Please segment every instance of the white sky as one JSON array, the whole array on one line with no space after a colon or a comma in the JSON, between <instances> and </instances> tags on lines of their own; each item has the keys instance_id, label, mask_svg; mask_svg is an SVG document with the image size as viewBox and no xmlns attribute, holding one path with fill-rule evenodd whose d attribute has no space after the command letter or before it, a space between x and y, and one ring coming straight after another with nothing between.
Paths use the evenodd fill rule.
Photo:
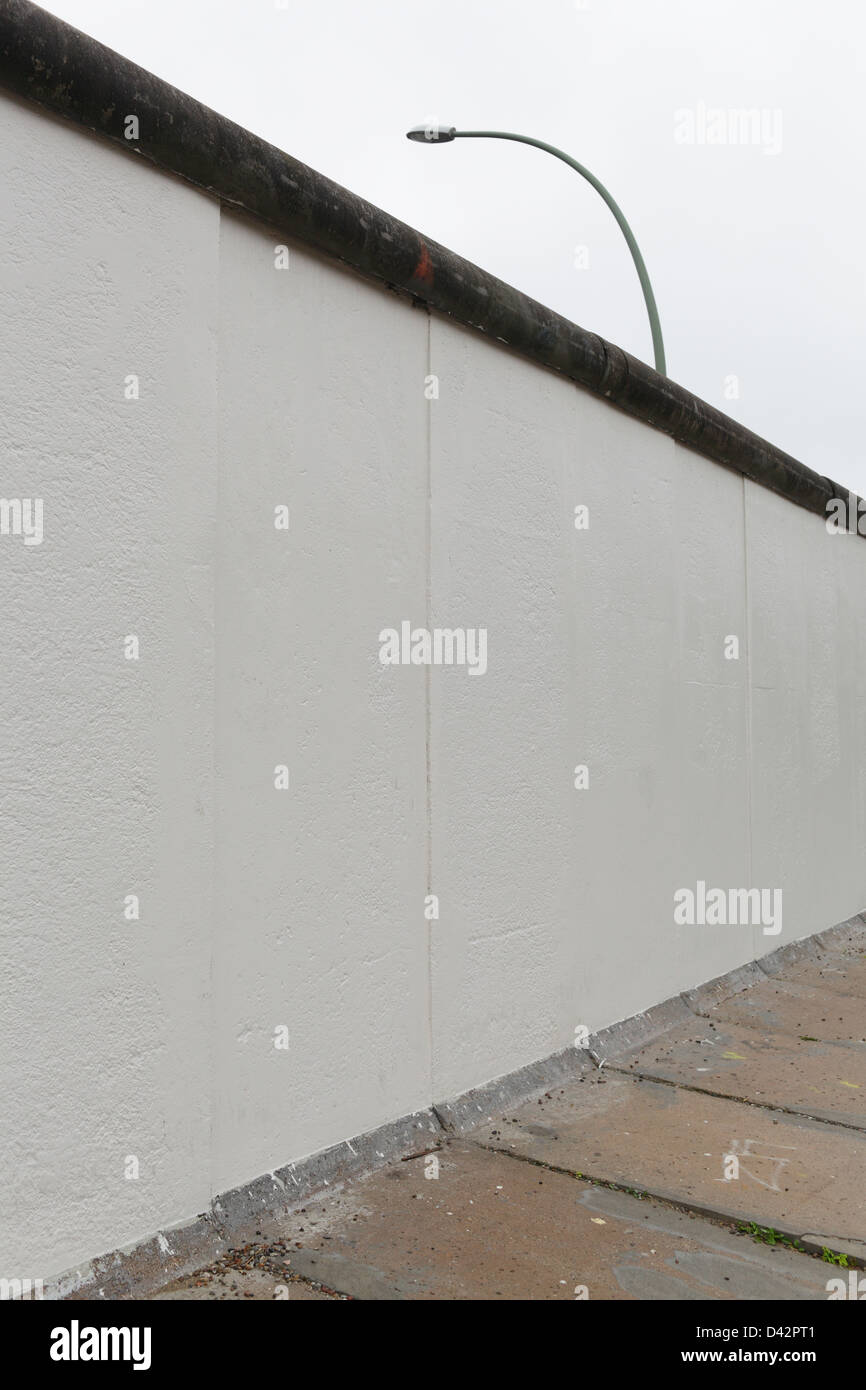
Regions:
<instances>
[{"instance_id":1,"label":"white sky","mask_svg":"<svg viewBox=\"0 0 866 1390\"><path fill-rule=\"evenodd\" d=\"M643 252L659 304L670 376L813 467L866 495L866 375L863 145L866 110L866 5L857 0L515 0L352 0L203 0L46 0L44 7L256 133L579 323L651 362L650 337L639 284L621 233L599 196L577 174L542 152L506 142L466 141L431 149L405 141L404 130L429 118L461 128L508 129L559 145L591 169L620 203ZM781 124L781 151L768 154L762 144L683 143L675 139L675 112L698 108L712 110L758 109ZM575 268L575 247L588 247L589 268ZM738 377L739 400L725 395L730 375Z\"/></svg>"}]
</instances>

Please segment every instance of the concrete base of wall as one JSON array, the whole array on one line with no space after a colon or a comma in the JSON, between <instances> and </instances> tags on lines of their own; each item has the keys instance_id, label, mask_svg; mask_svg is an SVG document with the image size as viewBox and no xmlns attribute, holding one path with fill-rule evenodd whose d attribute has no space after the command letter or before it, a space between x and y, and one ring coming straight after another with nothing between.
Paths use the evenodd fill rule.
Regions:
<instances>
[{"instance_id":1,"label":"concrete base of wall","mask_svg":"<svg viewBox=\"0 0 866 1390\"><path fill-rule=\"evenodd\" d=\"M503 1111L649 1041L682 1019L703 1014L713 1005L777 973L782 967L852 948L866 949L866 916L864 912L818 934L790 944L594 1034L585 1049L570 1048L446 1101L269 1173L215 1198L209 1211L190 1221L161 1231L139 1244L104 1255L45 1284L47 1299L136 1299L214 1260L231 1247L274 1237L282 1218L327 1189L361 1177L387 1163L434 1148L447 1137L466 1132Z\"/></svg>"}]
</instances>

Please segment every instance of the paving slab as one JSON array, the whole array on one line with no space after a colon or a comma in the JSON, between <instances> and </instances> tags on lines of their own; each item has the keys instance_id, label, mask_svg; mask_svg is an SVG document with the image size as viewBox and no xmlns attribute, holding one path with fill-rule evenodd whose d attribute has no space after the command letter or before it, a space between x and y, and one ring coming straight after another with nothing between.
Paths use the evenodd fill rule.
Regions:
<instances>
[{"instance_id":1,"label":"paving slab","mask_svg":"<svg viewBox=\"0 0 866 1390\"><path fill-rule=\"evenodd\" d=\"M826 955L822 961L806 962L781 967L773 978L806 987L857 997L866 1001L866 956L859 952L855 955Z\"/></svg>"},{"instance_id":2,"label":"paving slab","mask_svg":"<svg viewBox=\"0 0 866 1390\"><path fill-rule=\"evenodd\" d=\"M430 1154L394 1165L350 1184L285 1221L279 1241L247 1248L247 1257L274 1270L313 1278L355 1300L722 1300L745 1299L826 1300L829 1271L818 1261L781 1248L771 1249L708 1220L552 1172L457 1139L437 1152L438 1176L431 1178ZM274 1273L216 1268L180 1282L159 1297L274 1300ZM288 1299L329 1297L292 1282Z\"/></svg>"},{"instance_id":3,"label":"paving slab","mask_svg":"<svg viewBox=\"0 0 866 1390\"><path fill-rule=\"evenodd\" d=\"M497 1124L480 1126L475 1134L479 1142L568 1172L601 1178L702 1210L780 1230L796 1238L807 1232L819 1232L843 1240L866 1241L866 1136L861 1132L651 1081L637 1080L608 1070L511 1111Z\"/></svg>"},{"instance_id":4,"label":"paving slab","mask_svg":"<svg viewBox=\"0 0 866 1390\"><path fill-rule=\"evenodd\" d=\"M741 1023L767 1033L776 1030L797 1037L813 1038L825 1042L839 1042L860 1047L866 1046L866 1001L856 996L834 992L776 977L759 984L708 1009L706 1014L718 1022Z\"/></svg>"},{"instance_id":5,"label":"paving slab","mask_svg":"<svg viewBox=\"0 0 866 1390\"><path fill-rule=\"evenodd\" d=\"M616 1060L614 1067L644 1076L660 1079L719 1095L729 1096L866 1130L866 1048L804 1040L794 1034L759 1030L738 1022L716 1021L715 1015L674 1026L664 1035Z\"/></svg>"}]
</instances>

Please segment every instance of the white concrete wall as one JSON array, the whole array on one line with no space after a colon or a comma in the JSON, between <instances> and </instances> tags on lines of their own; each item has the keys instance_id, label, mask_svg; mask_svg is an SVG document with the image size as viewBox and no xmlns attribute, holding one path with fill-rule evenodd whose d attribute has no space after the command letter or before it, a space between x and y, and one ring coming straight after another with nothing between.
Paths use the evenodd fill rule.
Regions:
<instances>
[{"instance_id":1,"label":"white concrete wall","mask_svg":"<svg viewBox=\"0 0 866 1390\"><path fill-rule=\"evenodd\" d=\"M275 236L130 156L0 97L0 354L0 496L44 498L44 544L0 535L2 1044L0 1274L43 1278L201 1212L217 1192L564 1048L580 1023L595 1029L866 907L866 796L858 773L866 755L866 545L827 534L820 519L706 461L551 374L294 246L288 271L274 269ZM675 927L672 893L701 879L716 887L781 887L785 929ZM378 633L407 619L415 626L486 627L489 670L380 666ZM127 893L140 895L141 920L123 919ZM136 633L141 660L124 660L123 637ZM439 895L440 920L424 920L426 893ZM574 765L589 765L590 788L574 790ZM141 400L123 399L128 374L140 376ZM574 530L575 505L589 506L589 530ZM290 531L274 529L277 505L290 507ZM276 765L289 766L289 791L274 789ZM740 636L740 660L724 659L729 634ZM288 1051L273 1047L278 1027L289 1029Z\"/></svg>"},{"instance_id":2,"label":"white concrete wall","mask_svg":"<svg viewBox=\"0 0 866 1390\"><path fill-rule=\"evenodd\" d=\"M5 1187L0 1220L0 1272L5 1277L45 1277L208 1205L211 1073L208 993L212 950L214 799L214 586L216 497L216 294L219 211L214 204L109 147L3 98L0 102L0 497L44 500L44 542L27 548L20 537L0 534L0 918L2 973L0 1008L0 1165ZM131 373L140 377L140 400L124 400L124 381ZM140 898L140 921L124 920L124 898ZM127 635L139 637L140 660L123 657ZM128 1155L139 1161L139 1180L124 1178Z\"/></svg>"},{"instance_id":3,"label":"white concrete wall","mask_svg":"<svg viewBox=\"0 0 866 1390\"><path fill-rule=\"evenodd\" d=\"M426 578L426 317L361 281L292 247L289 270L275 271L274 238L228 214L221 228L218 585L216 610L218 682L216 740L219 794L214 955L214 1188L216 1192L429 1104L428 972L423 910L426 876L425 672L382 668L377 637L383 627L424 611ZM290 531L275 531L273 509L281 503L290 507ZM289 791L274 790L274 767L289 767ZM274 1029L289 1029L289 1051L274 1049Z\"/></svg>"},{"instance_id":4,"label":"white concrete wall","mask_svg":"<svg viewBox=\"0 0 866 1390\"><path fill-rule=\"evenodd\" d=\"M435 323L433 361L442 385L433 413L433 590L437 624L482 623L489 627L490 672L481 680L447 669L433 671L433 855L443 913L434 948L434 1086L446 1096L570 1044L577 1024L595 1029L754 956L750 929L705 931L673 925L673 892L702 878L715 885L748 886L746 660L724 660L724 635L744 632L743 481L562 381L450 324ZM589 768L589 789L575 791L573 773L579 763ZM576 505L589 507L589 529L574 530ZM828 539L819 522L809 517L809 529Z\"/></svg>"}]
</instances>

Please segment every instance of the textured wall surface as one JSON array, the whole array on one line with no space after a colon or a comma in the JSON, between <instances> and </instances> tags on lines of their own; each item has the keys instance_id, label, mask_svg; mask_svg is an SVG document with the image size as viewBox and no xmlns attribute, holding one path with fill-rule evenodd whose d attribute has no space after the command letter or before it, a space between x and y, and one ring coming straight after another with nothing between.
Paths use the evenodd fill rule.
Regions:
<instances>
[{"instance_id":1,"label":"textured wall surface","mask_svg":"<svg viewBox=\"0 0 866 1390\"><path fill-rule=\"evenodd\" d=\"M212 940L214 630L213 614L216 496L216 293L219 211L214 204L97 142L4 99L0 105L0 287L1 497L44 500L44 540L28 547L15 535L0 535L0 737L2 978L0 1159L5 1189L0 1237L4 1274L41 1277L154 1229L154 1217L174 1219L207 1205L211 1074L208 998ZM125 919L124 899L139 897L140 920ZM140 399L125 400L125 379L138 375ZM123 655L127 636L139 638L139 660ZM125 1178L129 1157L139 1162L139 1180Z\"/></svg>"},{"instance_id":2,"label":"textured wall surface","mask_svg":"<svg viewBox=\"0 0 866 1390\"><path fill-rule=\"evenodd\" d=\"M427 1021L425 672L380 666L378 633L408 616L423 623L426 563L426 317L359 280L292 248L288 270L275 271L274 238L227 214L221 228L217 758L219 797L214 983L214 1184L217 1191L429 1104L429 1042ZM289 532L274 530L274 507L290 507ZM289 768L289 791L273 789L276 765ZM289 1050L274 1049L273 1028L289 1029Z\"/></svg>"},{"instance_id":3,"label":"textured wall surface","mask_svg":"<svg viewBox=\"0 0 866 1390\"><path fill-rule=\"evenodd\" d=\"M9 99L0 97L0 301L2 497L44 499L43 544L0 534L2 1035L0 1274L43 1278L196 1215L221 1191L543 1057L571 1043L576 1026L598 1028L866 907L862 766L866 749L866 545L828 534L819 518L691 452L540 367L292 245L287 269L277 269L278 237L146 164ZM378 633L407 619L415 627L486 628L489 669L381 665ZM675 925L672 895L695 884L782 889L785 927ZM424 917L426 895L438 895L439 918ZM575 766L587 765L589 786L574 788ZM589 528L574 528L576 506L588 507Z\"/></svg>"}]
</instances>

